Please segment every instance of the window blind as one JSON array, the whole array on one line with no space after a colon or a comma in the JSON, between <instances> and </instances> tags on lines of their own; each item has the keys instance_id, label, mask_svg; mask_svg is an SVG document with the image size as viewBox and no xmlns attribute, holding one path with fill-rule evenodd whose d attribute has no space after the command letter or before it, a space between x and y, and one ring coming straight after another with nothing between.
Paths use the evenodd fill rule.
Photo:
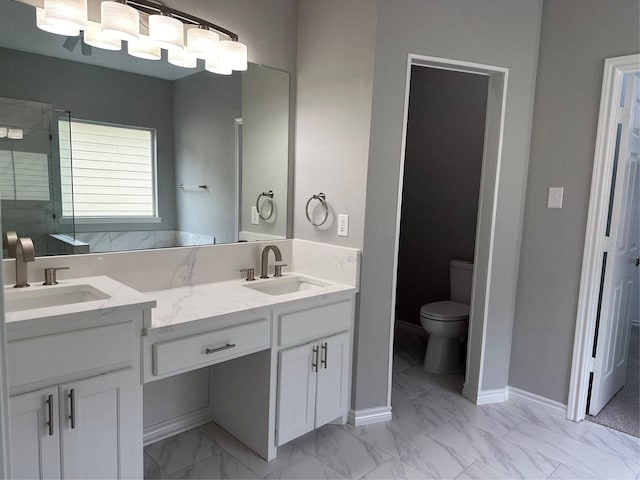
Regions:
<instances>
[{"instance_id":1,"label":"window blind","mask_svg":"<svg viewBox=\"0 0 640 480\"><path fill-rule=\"evenodd\" d=\"M153 130L88 122L76 120L59 120L59 132L60 160L63 216L88 217L151 217L156 215L155 206L155 134Z\"/></svg>"}]
</instances>

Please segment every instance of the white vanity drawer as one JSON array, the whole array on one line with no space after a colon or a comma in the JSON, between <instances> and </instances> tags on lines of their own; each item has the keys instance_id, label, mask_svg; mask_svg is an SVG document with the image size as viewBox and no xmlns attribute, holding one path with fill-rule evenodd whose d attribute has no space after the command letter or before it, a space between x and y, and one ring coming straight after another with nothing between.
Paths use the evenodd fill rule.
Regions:
<instances>
[{"instance_id":1,"label":"white vanity drawer","mask_svg":"<svg viewBox=\"0 0 640 480\"><path fill-rule=\"evenodd\" d=\"M103 369L110 366L124 366L132 363L134 334L132 321L98 327L7 342L10 387L30 384L97 369Z\"/></svg>"},{"instance_id":2,"label":"white vanity drawer","mask_svg":"<svg viewBox=\"0 0 640 480\"><path fill-rule=\"evenodd\" d=\"M302 310L298 310L290 312L284 312L277 314L279 325L279 346L291 345L306 340L310 340L331 334L350 329L353 312L353 304L350 299L335 303L324 305Z\"/></svg>"},{"instance_id":3,"label":"white vanity drawer","mask_svg":"<svg viewBox=\"0 0 640 480\"><path fill-rule=\"evenodd\" d=\"M202 367L231 359L242 355L259 351L270 347L270 327L267 318L252 322L231 327L158 343L153 344L153 374L157 376L172 372Z\"/></svg>"}]
</instances>

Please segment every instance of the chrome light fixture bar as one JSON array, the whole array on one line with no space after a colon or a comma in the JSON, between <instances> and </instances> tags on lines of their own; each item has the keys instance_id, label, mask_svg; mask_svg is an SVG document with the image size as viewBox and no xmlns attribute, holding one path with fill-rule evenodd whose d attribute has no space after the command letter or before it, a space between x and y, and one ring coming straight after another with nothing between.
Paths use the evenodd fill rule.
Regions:
<instances>
[{"instance_id":1,"label":"chrome light fixture bar","mask_svg":"<svg viewBox=\"0 0 640 480\"><path fill-rule=\"evenodd\" d=\"M231 74L233 70L242 71L247 69L247 46L238 41L238 35L232 31L203 19L159 3L155 0L106 0L101 3L102 23L88 22L86 15L86 0L45 0L45 9L38 9L37 26L43 30L53 33L70 36L77 36L83 30L85 42L99 48L115 50L120 49L120 40L127 40L129 53L136 57L155 60L160 59L160 48L167 50L170 63L186 68L195 68L198 59L204 60L206 70L220 74ZM149 35L141 35L140 30L140 14L148 17ZM54 10L55 18L46 12L47 3L59 9ZM69 9L70 21L65 23L64 13ZM62 9L59 4L66 8L70 5L75 8ZM80 26L78 18L84 23Z\"/></svg>"}]
</instances>

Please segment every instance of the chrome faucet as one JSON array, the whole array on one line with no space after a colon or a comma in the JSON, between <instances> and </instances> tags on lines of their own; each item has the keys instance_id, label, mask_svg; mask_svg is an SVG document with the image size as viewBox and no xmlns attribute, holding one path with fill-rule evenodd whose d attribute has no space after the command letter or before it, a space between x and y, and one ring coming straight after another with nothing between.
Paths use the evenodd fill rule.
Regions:
<instances>
[{"instance_id":1,"label":"chrome faucet","mask_svg":"<svg viewBox=\"0 0 640 480\"><path fill-rule=\"evenodd\" d=\"M261 273L260 278L263 279L269 278L268 273L268 257L269 251L273 251L275 256L275 260L278 262L282 261L282 256L281 252L277 246L273 245L268 245L263 248L261 255Z\"/></svg>"},{"instance_id":2,"label":"chrome faucet","mask_svg":"<svg viewBox=\"0 0 640 480\"><path fill-rule=\"evenodd\" d=\"M31 239L27 237L22 238L18 238L16 244L16 258L15 262L16 268L16 283L13 288L18 288L29 287L27 272L27 263L35 261L35 252L33 243Z\"/></svg>"},{"instance_id":3,"label":"chrome faucet","mask_svg":"<svg viewBox=\"0 0 640 480\"><path fill-rule=\"evenodd\" d=\"M18 236L15 231L6 231L3 235L3 249L6 249L9 258L16 258L16 247Z\"/></svg>"}]
</instances>

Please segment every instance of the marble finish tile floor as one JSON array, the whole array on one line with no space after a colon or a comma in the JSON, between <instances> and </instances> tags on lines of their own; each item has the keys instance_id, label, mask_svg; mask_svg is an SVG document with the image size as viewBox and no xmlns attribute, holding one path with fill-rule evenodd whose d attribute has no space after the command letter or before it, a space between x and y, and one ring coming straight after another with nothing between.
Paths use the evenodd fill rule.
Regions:
<instances>
[{"instance_id":1,"label":"marble finish tile floor","mask_svg":"<svg viewBox=\"0 0 640 480\"><path fill-rule=\"evenodd\" d=\"M243 478L292 479L556 479L640 479L640 439L588 422L575 423L552 411L511 400L498 404L475 406L462 397L460 379L454 376L438 377L426 373L420 368L421 354L417 349L396 349L392 403L395 418L389 422L358 427L327 425L279 448L277 460L266 462L218 426L212 423L145 447L145 479L176 479L183 478L214 479Z\"/></svg>"}]
</instances>

